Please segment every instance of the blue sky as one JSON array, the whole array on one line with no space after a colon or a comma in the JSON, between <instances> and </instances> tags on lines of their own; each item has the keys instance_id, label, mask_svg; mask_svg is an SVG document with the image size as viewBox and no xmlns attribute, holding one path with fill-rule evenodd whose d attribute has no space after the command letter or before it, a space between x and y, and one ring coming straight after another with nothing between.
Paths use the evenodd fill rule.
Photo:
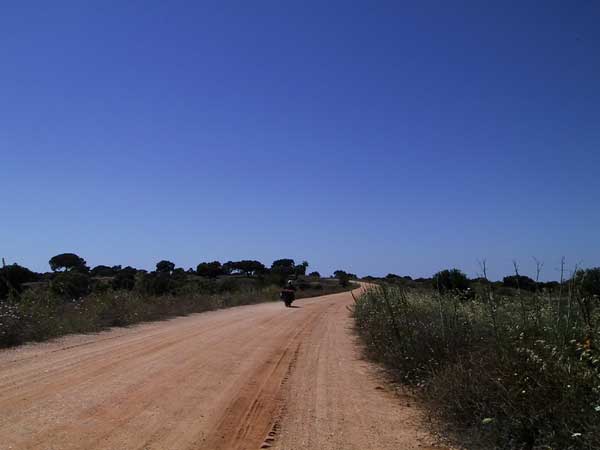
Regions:
<instances>
[{"instance_id":1,"label":"blue sky","mask_svg":"<svg viewBox=\"0 0 600 450\"><path fill-rule=\"evenodd\" d=\"M507 274L516 258L525 274L533 271L532 255L545 262L543 278L556 278L561 255L571 264L600 265L600 176L600 2L583 0L571 2L339 2L14 2L0 6L0 171L1 189L0 256L38 270L47 270L50 256L67 251L77 252L91 264L120 264L148 268L165 257L186 268L205 260L255 258L267 263L284 256L311 262L311 268L327 274L340 267L360 274L429 276L437 270L456 266L475 276L478 259L487 258L493 278Z\"/></svg>"}]
</instances>

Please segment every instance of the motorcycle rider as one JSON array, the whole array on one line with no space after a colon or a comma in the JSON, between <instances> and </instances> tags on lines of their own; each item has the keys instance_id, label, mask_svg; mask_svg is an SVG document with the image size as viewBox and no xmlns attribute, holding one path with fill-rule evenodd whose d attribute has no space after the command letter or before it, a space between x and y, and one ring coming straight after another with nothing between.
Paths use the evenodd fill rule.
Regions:
<instances>
[{"instance_id":1,"label":"motorcycle rider","mask_svg":"<svg viewBox=\"0 0 600 450\"><path fill-rule=\"evenodd\" d=\"M287 284L281 292L280 296L284 301L285 303L288 308L295 299L295 294L296 288L294 285L292 280L288 280Z\"/></svg>"}]
</instances>

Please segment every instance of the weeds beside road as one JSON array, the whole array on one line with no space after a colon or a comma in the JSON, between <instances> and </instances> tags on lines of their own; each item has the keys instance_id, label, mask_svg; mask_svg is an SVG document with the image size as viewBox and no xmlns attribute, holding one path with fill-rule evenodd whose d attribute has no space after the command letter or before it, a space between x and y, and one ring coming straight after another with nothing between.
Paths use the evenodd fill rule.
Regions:
<instances>
[{"instance_id":1,"label":"weeds beside road","mask_svg":"<svg viewBox=\"0 0 600 450\"><path fill-rule=\"evenodd\" d=\"M26 291L15 301L0 301L0 347L14 346L29 341L41 341L71 333L80 333L95 332L113 326L125 326L141 322L148 321L224 308L277 300L279 293L279 287L271 285L260 287L245 286L228 292L209 293L190 288L188 292L177 295L150 295L134 290L109 290L92 293L82 298L66 301L53 295L49 289L34 289ZM298 292L298 298L322 295L348 290L337 283L322 282L317 289L309 285Z\"/></svg>"},{"instance_id":2,"label":"weeds beside road","mask_svg":"<svg viewBox=\"0 0 600 450\"><path fill-rule=\"evenodd\" d=\"M396 380L417 387L426 399L433 413L473 438L472 446L481 445L485 448L514 449L599 449L600 443L600 313L591 305L598 299L581 297L575 285L553 294L538 292L505 299L485 290L473 296L449 293L442 295L436 292L408 293L397 287L371 287L357 299L354 310L357 329L372 357L385 365Z\"/></svg>"}]
</instances>

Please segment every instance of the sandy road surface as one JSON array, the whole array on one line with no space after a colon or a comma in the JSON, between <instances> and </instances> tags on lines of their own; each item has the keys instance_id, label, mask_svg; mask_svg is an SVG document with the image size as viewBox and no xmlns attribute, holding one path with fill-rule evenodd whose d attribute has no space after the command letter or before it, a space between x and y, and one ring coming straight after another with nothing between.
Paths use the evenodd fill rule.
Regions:
<instances>
[{"instance_id":1,"label":"sandy road surface","mask_svg":"<svg viewBox=\"0 0 600 450\"><path fill-rule=\"evenodd\" d=\"M0 450L16 449L65 450L69 449L104 450L257 449L264 445L279 449L424 449L433 447L418 409L391 393L378 378L375 369L361 359L351 331L351 320L346 306L353 302L349 292L296 301L297 308L285 309L281 303L268 303L206 313L92 335L70 336L50 343L31 345L0 352Z\"/></svg>"}]
</instances>

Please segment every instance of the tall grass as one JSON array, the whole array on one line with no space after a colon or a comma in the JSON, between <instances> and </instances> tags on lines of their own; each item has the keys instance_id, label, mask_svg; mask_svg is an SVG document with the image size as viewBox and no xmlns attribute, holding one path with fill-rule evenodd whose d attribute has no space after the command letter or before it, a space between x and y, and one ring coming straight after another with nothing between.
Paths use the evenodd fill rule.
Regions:
<instances>
[{"instance_id":1,"label":"tall grass","mask_svg":"<svg viewBox=\"0 0 600 450\"><path fill-rule=\"evenodd\" d=\"M407 293L399 288L382 286L369 289L357 299L354 310L356 325L370 355L385 365L397 380L416 386L427 400L432 412L449 422L456 429L470 431L473 447L508 449L599 449L600 443L600 315L594 304L598 300L581 297L573 284L567 284L554 295L541 292L526 294L520 292L516 298L497 297L490 289L484 289L474 295L427 293Z\"/></svg>"},{"instance_id":2,"label":"tall grass","mask_svg":"<svg viewBox=\"0 0 600 450\"><path fill-rule=\"evenodd\" d=\"M16 345L29 341L39 341L71 333L95 332L111 326L125 326L140 322L240 305L272 300L276 300L278 291L275 286L256 289L251 289L219 294L204 294L191 292L187 295L177 295L149 296L136 291L114 290L93 293L80 299L65 301L52 295L48 289L35 289L26 291L17 301L0 302L0 347Z\"/></svg>"},{"instance_id":3,"label":"tall grass","mask_svg":"<svg viewBox=\"0 0 600 450\"><path fill-rule=\"evenodd\" d=\"M51 290L42 287L28 290L5 301L0 301L0 347L7 347L17 345L30 341L40 341L72 333L83 333L99 331L108 327L129 325L142 322L230 307L277 300L280 288L274 285L258 286L236 284L235 289L227 290L223 287L218 289L204 290L190 283L183 286L174 294L160 295L150 295L140 290L101 290L78 299L66 300L53 294ZM347 289L335 284L318 284L306 285L297 293L302 297L327 294Z\"/></svg>"}]
</instances>

